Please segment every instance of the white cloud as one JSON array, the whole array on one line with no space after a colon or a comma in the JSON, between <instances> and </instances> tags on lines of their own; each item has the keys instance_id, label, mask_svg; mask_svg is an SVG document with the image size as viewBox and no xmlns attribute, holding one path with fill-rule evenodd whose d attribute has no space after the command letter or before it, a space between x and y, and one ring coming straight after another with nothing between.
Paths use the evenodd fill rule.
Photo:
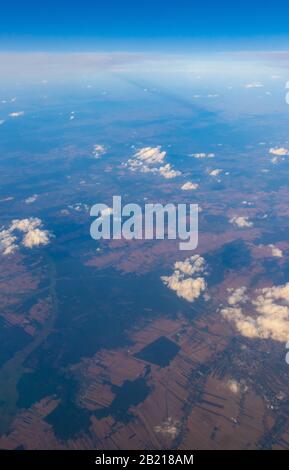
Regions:
<instances>
[{"instance_id":1,"label":"white cloud","mask_svg":"<svg viewBox=\"0 0 289 470\"><path fill-rule=\"evenodd\" d=\"M176 292L177 296L183 298L189 302L192 302L197 299L206 288L206 284L204 278L199 277L195 279L189 278L184 279L182 274L175 272L172 276L168 277L162 277L163 282L172 290Z\"/></svg>"},{"instance_id":2,"label":"white cloud","mask_svg":"<svg viewBox=\"0 0 289 470\"><path fill-rule=\"evenodd\" d=\"M198 255L194 255L184 261L177 261L174 266L174 270L171 276L162 276L161 278L164 284L170 289L176 292L177 296L191 302L199 298L206 288L206 283L204 277L196 276L201 273L205 273L205 260Z\"/></svg>"},{"instance_id":3,"label":"white cloud","mask_svg":"<svg viewBox=\"0 0 289 470\"><path fill-rule=\"evenodd\" d=\"M283 285L263 288L255 291L256 297L251 300L249 305L246 306L249 313L244 313L239 303L231 307L222 308L221 313L224 318L232 323L241 335L249 338L270 339L281 342L287 342L289 339L289 283Z\"/></svg>"},{"instance_id":4,"label":"white cloud","mask_svg":"<svg viewBox=\"0 0 289 470\"><path fill-rule=\"evenodd\" d=\"M253 83L249 83L245 85L245 88L249 89L254 88L259 88L263 87L263 84L260 82L251 82Z\"/></svg>"},{"instance_id":5,"label":"white cloud","mask_svg":"<svg viewBox=\"0 0 289 470\"><path fill-rule=\"evenodd\" d=\"M288 156L289 154L289 150L285 148L281 147L277 148L271 148L269 149L269 153L274 155L281 156Z\"/></svg>"},{"instance_id":6,"label":"white cloud","mask_svg":"<svg viewBox=\"0 0 289 470\"><path fill-rule=\"evenodd\" d=\"M187 191L188 190L195 190L200 186L196 183L194 183L187 181L189 182L184 183L181 187L181 190Z\"/></svg>"},{"instance_id":7,"label":"white cloud","mask_svg":"<svg viewBox=\"0 0 289 470\"><path fill-rule=\"evenodd\" d=\"M89 206L86 204L80 202L72 205L68 205L68 208L77 212L88 212L89 210Z\"/></svg>"},{"instance_id":8,"label":"white cloud","mask_svg":"<svg viewBox=\"0 0 289 470\"><path fill-rule=\"evenodd\" d=\"M0 199L0 202L6 202L11 201L15 198L11 196L7 196L9 197L6 197L2 199Z\"/></svg>"},{"instance_id":9,"label":"white cloud","mask_svg":"<svg viewBox=\"0 0 289 470\"><path fill-rule=\"evenodd\" d=\"M8 230L3 229L0 233L0 249L3 254L6 255L14 253L17 249L17 243L16 245L17 238L11 234L12 233Z\"/></svg>"},{"instance_id":10,"label":"white cloud","mask_svg":"<svg viewBox=\"0 0 289 470\"><path fill-rule=\"evenodd\" d=\"M283 257L283 253L282 250L272 244L269 245L269 246L271 249L272 255L273 257L277 257L281 258Z\"/></svg>"},{"instance_id":11,"label":"white cloud","mask_svg":"<svg viewBox=\"0 0 289 470\"><path fill-rule=\"evenodd\" d=\"M100 144L95 144L93 148L93 155L95 159L99 158L106 153L106 147Z\"/></svg>"},{"instance_id":12,"label":"white cloud","mask_svg":"<svg viewBox=\"0 0 289 470\"><path fill-rule=\"evenodd\" d=\"M163 163L166 156L166 151L161 151L161 146L156 146L158 147L147 147L143 148L136 152L134 156L137 160L142 161L148 164L149 165L153 165L159 163Z\"/></svg>"},{"instance_id":13,"label":"white cloud","mask_svg":"<svg viewBox=\"0 0 289 470\"><path fill-rule=\"evenodd\" d=\"M158 174L163 177L167 179L171 179L181 175L181 172L172 168L172 166L168 163L164 165L164 161L166 156L166 151L161 151L161 147L160 146L156 147L146 147L139 150L135 153L133 158L128 160L126 164L131 171L139 171L143 173L149 173Z\"/></svg>"},{"instance_id":14,"label":"white cloud","mask_svg":"<svg viewBox=\"0 0 289 470\"><path fill-rule=\"evenodd\" d=\"M230 223L234 224L235 225L240 228L248 228L253 226L253 224L249 219L247 216L235 216L230 219Z\"/></svg>"},{"instance_id":15,"label":"white cloud","mask_svg":"<svg viewBox=\"0 0 289 470\"><path fill-rule=\"evenodd\" d=\"M176 261L174 265L174 269L180 271L184 274L192 276L193 275L198 273L202 273L204 272L206 267L204 258L198 255L195 255L189 258L188 258L184 261Z\"/></svg>"},{"instance_id":16,"label":"white cloud","mask_svg":"<svg viewBox=\"0 0 289 470\"><path fill-rule=\"evenodd\" d=\"M25 199L25 203L28 204L34 203L37 200L38 196L39 195L35 194Z\"/></svg>"},{"instance_id":17,"label":"white cloud","mask_svg":"<svg viewBox=\"0 0 289 470\"><path fill-rule=\"evenodd\" d=\"M230 306L242 303L245 303L248 299L247 295L246 294L247 288L243 286L242 287L235 289L228 289L228 292L230 292L230 294L227 300Z\"/></svg>"},{"instance_id":18,"label":"white cloud","mask_svg":"<svg viewBox=\"0 0 289 470\"><path fill-rule=\"evenodd\" d=\"M219 175L223 170L221 169L215 169L209 172L210 177L211 176L215 177Z\"/></svg>"},{"instance_id":19,"label":"white cloud","mask_svg":"<svg viewBox=\"0 0 289 470\"><path fill-rule=\"evenodd\" d=\"M212 158L216 157L214 153L192 153L194 154L190 154L189 156L197 159Z\"/></svg>"},{"instance_id":20,"label":"white cloud","mask_svg":"<svg viewBox=\"0 0 289 470\"><path fill-rule=\"evenodd\" d=\"M231 378L230 378L227 383L227 386L230 391L234 394L236 394L245 393L248 389L248 387L243 379L240 381L235 380L237 379Z\"/></svg>"},{"instance_id":21,"label":"white cloud","mask_svg":"<svg viewBox=\"0 0 289 470\"><path fill-rule=\"evenodd\" d=\"M31 248L35 246L43 245L47 245L49 242L50 236L48 231L46 230L42 230L38 228L32 230L30 230L26 233L22 242L23 245L28 248Z\"/></svg>"},{"instance_id":22,"label":"white cloud","mask_svg":"<svg viewBox=\"0 0 289 470\"><path fill-rule=\"evenodd\" d=\"M38 218L31 217L26 219L14 219L11 223L8 229L3 229L0 233L0 246L2 254L6 255L14 253L17 249L20 243L27 248L31 248L35 246L43 245L47 245L50 241L51 235L48 230L43 229L42 221ZM21 238L19 232L23 234Z\"/></svg>"},{"instance_id":23,"label":"white cloud","mask_svg":"<svg viewBox=\"0 0 289 470\"><path fill-rule=\"evenodd\" d=\"M180 431L181 427L181 425L179 421L173 420L170 416L168 419L164 421L161 425L155 426L155 428L154 429L156 433L162 434L165 436L171 437L172 439L176 438Z\"/></svg>"},{"instance_id":24,"label":"white cloud","mask_svg":"<svg viewBox=\"0 0 289 470\"><path fill-rule=\"evenodd\" d=\"M31 230L33 230L41 226L42 224L41 220L42 219L30 217L32 218L20 219L13 219L9 230L13 231L17 230L26 233Z\"/></svg>"},{"instance_id":25,"label":"white cloud","mask_svg":"<svg viewBox=\"0 0 289 470\"><path fill-rule=\"evenodd\" d=\"M13 117L18 117L24 115L24 112L22 111L18 111L20 112L11 112L9 115L9 116L15 118Z\"/></svg>"},{"instance_id":26,"label":"white cloud","mask_svg":"<svg viewBox=\"0 0 289 470\"><path fill-rule=\"evenodd\" d=\"M165 164L167 165L161 166L158 170L159 174L165 178L167 179L171 179L181 175L181 172L172 168L170 164Z\"/></svg>"},{"instance_id":27,"label":"white cloud","mask_svg":"<svg viewBox=\"0 0 289 470\"><path fill-rule=\"evenodd\" d=\"M279 160L277 156L276 156L272 158L271 161L273 164L277 164Z\"/></svg>"},{"instance_id":28,"label":"white cloud","mask_svg":"<svg viewBox=\"0 0 289 470\"><path fill-rule=\"evenodd\" d=\"M234 379L229 379L227 383L227 386L230 391L234 394L239 394L240 392L240 386L239 382L238 382Z\"/></svg>"}]
</instances>

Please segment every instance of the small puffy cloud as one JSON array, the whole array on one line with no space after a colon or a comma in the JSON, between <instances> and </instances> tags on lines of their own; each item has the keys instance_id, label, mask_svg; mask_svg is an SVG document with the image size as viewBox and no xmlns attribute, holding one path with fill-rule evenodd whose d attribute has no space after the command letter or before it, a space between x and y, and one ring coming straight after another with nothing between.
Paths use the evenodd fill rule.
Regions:
<instances>
[{"instance_id":1,"label":"small puffy cloud","mask_svg":"<svg viewBox=\"0 0 289 470\"><path fill-rule=\"evenodd\" d=\"M165 164L167 165L161 166L158 170L159 174L165 178L167 179L171 179L177 177L181 175L181 172L172 168L170 164Z\"/></svg>"},{"instance_id":2,"label":"small puffy cloud","mask_svg":"<svg viewBox=\"0 0 289 470\"><path fill-rule=\"evenodd\" d=\"M171 179L181 175L181 172L172 168L172 166L168 163L164 165L164 161L166 156L166 151L161 151L161 146L155 147L145 147L139 150L134 154L133 158L128 160L126 164L131 171L139 171L143 173L150 173L157 174L167 179Z\"/></svg>"},{"instance_id":3,"label":"small puffy cloud","mask_svg":"<svg viewBox=\"0 0 289 470\"><path fill-rule=\"evenodd\" d=\"M68 205L68 208L77 212L88 212L89 210L89 206L86 204L80 202L72 205Z\"/></svg>"},{"instance_id":4,"label":"small puffy cloud","mask_svg":"<svg viewBox=\"0 0 289 470\"><path fill-rule=\"evenodd\" d=\"M0 233L0 251L2 254L7 255L14 253L17 249L17 243L16 245L17 238L8 230L3 229Z\"/></svg>"},{"instance_id":5,"label":"small puffy cloud","mask_svg":"<svg viewBox=\"0 0 289 470\"><path fill-rule=\"evenodd\" d=\"M198 275L205 272L205 260L198 255L194 255L184 261L177 261L174 266L174 272L169 276L162 276L161 278L164 284L170 289L176 292L177 296L191 302L199 298L206 289L206 283L204 277Z\"/></svg>"},{"instance_id":6,"label":"small puffy cloud","mask_svg":"<svg viewBox=\"0 0 289 470\"><path fill-rule=\"evenodd\" d=\"M106 147L100 144L95 144L93 148L93 154L94 158L98 159L99 158L106 153Z\"/></svg>"},{"instance_id":7,"label":"small puffy cloud","mask_svg":"<svg viewBox=\"0 0 289 470\"><path fill-rule=\"evenodd\" d=\"M136 152L134 156L137 160L142 161L148 164L149 165L153 165L159 163L163 163L166 156L166 151L161 151L161 146L156 146L158 147L146 147L141 149Z\"/></svg>"},{"instance_id":8,"label":"small puffy cloud","mask_svg":"<svg viewBox=\"0 0 289 470\"><path fill-rule=\"evenodd\" d=\"M276 156L272 158L271 161L273 164L277 164L279 161L278 157Z\"/></svg>"},{"instance_id":9,"label":"small puffy cloud","mask_svg":"<svg viewBox=\"0 0 289 470\"><path fill-rule=\"evenodd\" d=\"M213 153L192 153L194 154L190 154L189 156L197 159L214 158L215 156L215 154Z\"/></svg>"},{"instance_id":10,"label":"small puffy cloud","mask_svg":"<svg viewBox=\"0 0 289 470\"><path fill-rule=\"evenodd\" d=\"M38 196L39 195L35 194L25 199L25 203L27 204L31 204L35 202L37 200Z\"/></svg>"},{"instance_id":11,"label":"small puffy cloud","mask_svg":"<svg viewBox=\"0 0 289 470\"><path fill-rule=\"evenodd\" d=\"M247 84L246 83L245 88L249 89L254 88L262 88L263 86L264 85L260 82L252 82Z\"/></svg>"},{"instance_id":12,"label":"small puffy cloud","mask_svg":"<svg viewBox=\"0 0 289 470\"><path fill-rule=\"evenodd\" d=\"M233 394L237 394L244 393L248 390L248 386L247 386L245 381L244 380L238 381L236 379L230 378L227 383L227 387Z\"/></svg>"},{"instance_id":13,"label":"small puffy cloud","mask_svg":"<svg viewBox=\"0 0 289 470\"><path fill-rule=\"evenodd\" d=\"M211 176L214 177L219 176L219 175L222 171L222 169L215 169L209 172L210 177Z\"/></svg>"},{"instance_id":14,"label":"small puffy cloud","mask_svg":"<svg viewBox=\"0 0 289 470\"><path fill-rule=\"evenodd\" d=\"M169 437L173 439L176 438L180 431L181 427L181 423L179 421L173 420L170 416L168 419L164 421L161 425L155 426L154 430L157 433L164 435L165 437Z\"/></svg>"},{"instance_id":15,"label":"small puffy cloud","mask_svg":"<svg viewBox=\"0 0 289 470\"><path fill-rule=\"evenodd\" d=\"M253 224L249 219L247 216L235 216L230 219L230 223L231 223L240 228L248 228L253 226Z\"/></svg>"},{"instance_id":16,"label":"small puffy cloud","mask_svg":"<svg viewBox=\"0 0 289 470\"><path fill-rule=\"evenodd\" d=\"M35 246L43 245L47 245L49 242L50 236L48 231L46 230L42 230L38 228L32 230L30 230L26 233L22 242L23 245L27 248L31 248Z\"/></svg>"},{"instance_id":17,"label":"small puffy cloud","mask_svg":"<svg viewBox=\"0 0 289 470\"><path fill-rule=\"evenodd\" d=\"M289 339L289 283L283 285L263 288L255 291L255 297L244 307L239 304L221 309L221 313L223 317L234 325L237 330L241 335L249 338L270 339L281 342L287 342ZM246 307L248 313L243 312Z\"/></svg>"},{"instance_id":18,"label":"small puffy cloud","mask_svg":"<svg viewBox=\"0 0 289 470\"><path fill-rule=\"evenodd\" d=\"M14 197L10 196L9 196L7 197L6 197L2 199L0 199L0 202L8 202L14 200Z\"/></svg>"},{"instance_id":19,"label":"small puffy cloud","mask_svg":"<svg viewBox=\"0 0 289 470\"><path fill-rule=\"evenodd\" d=\"M188 182L184 183L181 187L181 190L187 191L190 190L195 190L200 186L197 183Z\"/></svg>"},{"instance_id":20,"label":"small puffy cloud","mask_svg":"<svg viewBox=\"0 0 289 470\"><path fill-rule=\"evenodd\" d=\"M281 147L274 147L276 148L271 148L269 149L269 153L274 155L281 156L289 156L289 150L285 148Z\"/></svg>"},{"instance_id":21,"label":"small puffy cloud","mask_svg":"<svg viewBox=\"0 0 289 470\"><path fill-rule=\"evenodd\" d=\"M24 112L23 111L20 111L16 112L12 112L8 115L13 118L22 116L23 114L24 116Z\"/></svg>"},{"instance_id":22,"label":"small puffy cloud","mask_svg":"<svg viewBox=\"0 0 289 470\"><path fill-rule=\"evenodd\" d=\"M198 255L195 255L189 258L188 258L184 261L176 261L174 265L174 269L179 271L184 274L191 276L198 273L204 273L206 268L206 266L204 258Z\"/></svg>"},{"instance_id":23,"label":"small puffy cloud","mask_svg":"<svg viewBox=\"0 0 289 470\"><path fill-rule=\"evenodd\" d=\"M14 219L11 224L10 226L10 230L13 231L17 230L23 232L27 233L28 231L33 230L41 226L42 224L41 220L42 219L30 217L32 218L20 219Z\"/></svg>"},{"instance_id":24,"label":"small puffy cloud","mask_svg":"<svg viewBox=\"0 0 289 470\"><path fill-rule=\"evenodd\" d=\"M35 246L46 245L49 243L51 236L50 232L44 229L42 222L39 218L35 218L31 217L26 219L17 219L13 220L8 228L1 231L0 234L0 247L2 254L6 255L14 253L17 249L20 243L27 248L31 248Z\"/></svg>"},{"instance_id":25,"label":"small puffy cloud","mask_svg":"<svg viewBox=\"0 0 289 470\"><path fill-rule=\"evenodd\" d=\"M230 306L235 305L242 303L246 303L248 299L247 295L246 294L247 288L243 286L242 287L235 289L228 289L228 291L230 294L227 300Z\"/></svg>"},{"instance_id":26,"label":"small puffy cloud","mask_svg":"<svg viewBox=\"0 0 289 470\"><path fill-rule=\"evenodd\" d=\"M271 250L272 256L275 257L281 258L283 257L283 253L282 250L272 244L269 245L269 246Z\"/></svg>"},{"instance_id":27,"label":"small puffy cloud","mask_svg":"<svg viewBox=\"0 0 289 470\"><path fill-rule=\"evenodd\" d=\"M176 272L172 276L166 277L162 277L164 284L168 286L168 288L176 292L177 296L183 298L189 302L193 302L195 300L200 297L201 293L205 290L206 284L204 278L199 277L195 279L189 278L184 279L184 276L181 274Z\"/></svg>"},{"instance_id":28,"label":"small puffy cloud","mask_svg":"<svg viewBox=\"0 0 289 470\"><path fill-rule=\"evenodd\" d=\"M0 120L0 125L4 124L5 120L1 119L3 120Z\"/></svg>"},{"instance_id":29,"label":"small puffy cloud","mask_svg":"<svg viewBox=\"0 0 289 470\"><path fill-rule=\"evenodd\" d=\"M232 323L234 323L237 330L244 336L249 336L246 332L247 326L251 324L249 323L254 321L251 317L243 315L242 311L240 307L226 307L221 309L221 313L222 317Z\"/></svg>"},{"instance_id":30,"label":"small puffy cloud","mask_svg":"<svg viewBox=\"0 0 289 470\"><path fill-rule=\"evenodd\" d=\"M229 379L227 383L227 386L230 391L234 394L239 394L240 392L240 386L239 382L238 382L234 379Z\"/></svg>"}]
</instances>

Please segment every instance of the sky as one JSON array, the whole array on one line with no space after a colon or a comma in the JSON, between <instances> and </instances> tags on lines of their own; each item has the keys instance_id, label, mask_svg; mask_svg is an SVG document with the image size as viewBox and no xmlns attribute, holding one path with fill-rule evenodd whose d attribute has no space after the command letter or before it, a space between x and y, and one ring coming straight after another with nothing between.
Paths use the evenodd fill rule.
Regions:
<instances>
[{"instance_id":1,"label":"sky","mask_svg":"<svg viewBox=\"0 0 289 470\"><path fill-rule=\"evenodd\" d=\"M207 0L198 1L190 0L138 0L89 0L74 1L58 0L40 1L27 0L2 2L0 17L0 50L106 50L143 50L199 47L229 50L234 49L286 49L289 43L288 19L289 15L289 1L244 0L237 2L221 0L217 1Z\"/></svg>"}]
</instances>

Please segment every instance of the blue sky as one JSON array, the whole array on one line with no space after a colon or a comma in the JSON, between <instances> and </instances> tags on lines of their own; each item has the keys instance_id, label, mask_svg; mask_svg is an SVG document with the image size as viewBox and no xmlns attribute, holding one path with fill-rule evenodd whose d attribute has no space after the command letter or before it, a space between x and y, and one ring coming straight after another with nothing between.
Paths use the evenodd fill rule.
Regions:
<instances>
[{"instance_id":1,"label":"blue sky","mask_svg":"<svg viewBox=\"0 0 289 470\"><path fill-rule=\"evenodd\" d=\"M159 0L105 0L60 1L50 0L45 2L19 1L2 2L0 22L0 49L7 49L83 49L147 49L188 45L200 45L225 49L244 48L286 49L288 42L289 34L288 29L289 5L287 1L243 0L239 2L203 0L202 1L176 0L165 1Z\"/></svg>"}]
</instances>

